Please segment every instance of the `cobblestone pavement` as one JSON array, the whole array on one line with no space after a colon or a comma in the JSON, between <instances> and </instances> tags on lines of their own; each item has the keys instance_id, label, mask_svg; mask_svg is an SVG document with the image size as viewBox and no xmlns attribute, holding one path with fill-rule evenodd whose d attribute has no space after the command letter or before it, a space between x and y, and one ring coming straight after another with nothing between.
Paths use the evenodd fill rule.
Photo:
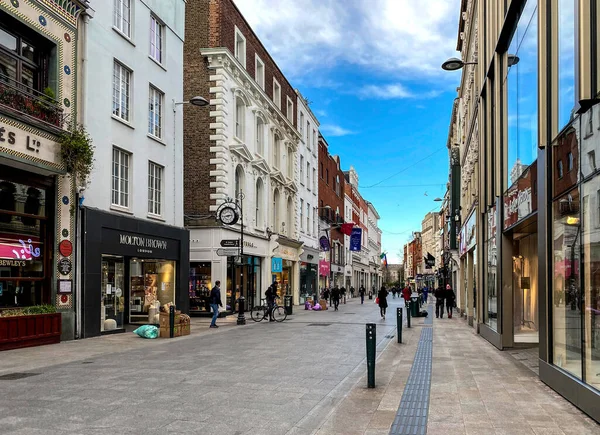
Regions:
<instances>
[{"instance_id":1,"label":"cobblestone pavement","mask_svg":"<svg viewBox=\"0 0 600 435\"><path fill-rule=\"evenodd\" d=\"M340 306L340 311L315 312L297 311L283 324L249 322L246 327L235 326L235 319L220 320L221 328L210 331L207 319L194 319L192 335L175 339L144 340L131 334L122 334L0 353L0 374L25 373L34 375L17 380L0 380L0 434L162 434L166 433L207 434L348 434L387 435L396 415L413 362L424 319L413 319L413 328L404 330L402 345L395 341L395 309L398 301L390 298L387 320L380 320L378 307L368 300L361 306L356 298ZM538 380L535 374L507 352L500 352L478 336L460 319L434 320L432 374L428 428L428 434L505 434L542 433L546 435L599 433L598 426ZM366 388L365 325L368 321L377 324L378 357L375 389Z\"/></svg>"}]
</instances>

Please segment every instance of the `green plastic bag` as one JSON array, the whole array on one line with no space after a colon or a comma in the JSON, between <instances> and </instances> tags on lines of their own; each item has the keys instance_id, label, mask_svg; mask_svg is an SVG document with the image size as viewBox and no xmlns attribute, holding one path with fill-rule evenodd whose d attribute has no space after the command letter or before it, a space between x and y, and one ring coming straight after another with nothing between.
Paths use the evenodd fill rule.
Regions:
<instances>
[{"instance_id":1,"label":"green plastic bag","mask_svg":"<svg viewBox=\"0 0 600 435\"><path fill-rule=\"evenodd\" d=\"M143 338L152 339L154 339L158 337L159 333L159 331L157 327L153 325L142 325L132 332Z\"/></svg>"}]
</instances>

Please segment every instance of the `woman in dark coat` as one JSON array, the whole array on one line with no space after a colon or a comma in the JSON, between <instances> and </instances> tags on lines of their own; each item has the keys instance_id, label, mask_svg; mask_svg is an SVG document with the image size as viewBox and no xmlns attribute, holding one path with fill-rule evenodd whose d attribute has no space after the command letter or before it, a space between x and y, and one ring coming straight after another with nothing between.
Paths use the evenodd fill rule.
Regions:
<instances>
[{"instance_id":1,"label":"woman in dark coat","mask_svg":"<svg viewBox=\"0 0 600 435\"><path fill-rule=\"evenodd\" d=\"M385 286L382 286L380 291L379 291L377 296L378 298L378 303L380 308L380 312L382 319L386 320L385 319L386 310L388 306L387 300L388 292L385 288Z\"/></svg>"}]
</instances>

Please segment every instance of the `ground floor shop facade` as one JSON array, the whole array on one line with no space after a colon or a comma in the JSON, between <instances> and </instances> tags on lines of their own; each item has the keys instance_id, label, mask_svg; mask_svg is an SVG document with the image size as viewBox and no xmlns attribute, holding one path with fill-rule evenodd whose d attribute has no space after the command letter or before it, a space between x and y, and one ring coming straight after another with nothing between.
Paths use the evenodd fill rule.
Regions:
<instances>
[{"instance_id":1,"label":"ground floor shop facade","mask_svg":"<svg viewBox=\"0 0 600 435\"><path fill-rule=\"evenodd\" d=\"M93 337L103 333L122 332L128 324L158 324L158 313L162 305L172 303L184 313L189 312L189 301L187 289L187 281L189 266L189 235L185 229L85 207L82 212L82 301L80 314L81 320L81 337Z\"/></svg>"}]
</instances>

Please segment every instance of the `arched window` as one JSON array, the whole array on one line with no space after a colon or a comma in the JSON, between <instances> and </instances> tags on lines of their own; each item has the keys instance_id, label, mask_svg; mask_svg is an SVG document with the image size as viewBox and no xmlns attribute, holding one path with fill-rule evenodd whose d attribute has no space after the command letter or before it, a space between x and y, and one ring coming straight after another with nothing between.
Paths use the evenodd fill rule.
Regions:
<instances>
[{"instance_id":1,"label":"arched window","mask_svg":"<svg viewBox=\"0 0 600 435\"><path fill-rule=\"evenodd\" d=\"M260 116L256 116L256 151L259 155L263 156L265 155L264 150L264 128L265 124Z\"/></svg>"},{"instance_id":2,"label":"arched window","mask_svg":"<svg viewBox=\"0 0 600 435\"><path fill-rule=\"evenodd\" d=\"M338 174L336 177L336 193L339 197L340 195L340 178Z\"/></svg>"},{"instance_id":3,"label":"arched window","mask_svg":"<svg viewBox=\"0 0 600 435\"><path fill-rule=\"evenodd\" d=\"M280 227L279 218L279 193L278 189L275 189L273 197L273 205L272 203L273 211L273 219L272 226L274 230L272 230L276 233L279 232Z\"/></svg>"},{"instance_id":4,"label":"arched window","mask_svg":"<svg viewBox=\"0 0 600 435\"><path fill-rule=\"evenodd\" d=\"M263 201L264 203L264 188L263 184L262 179L259 178L256 183L256 187L255 210L255 224L257 228L262 228L264 224L263 223L263 216L262 211L264 206Z\"/></svg>"},{"instance_id":5,"label":"arched window","mask_svg":"<svg viewBox=\"0 0 600 435\"><path fill-rule=\"evenodd\" d=\"M293 237L294 231L294 221L295 211L293 206L293 202L291 197L289 197L287 203L287 215L286 230L286 234L289 238Z\"/></svg>"},{"instance_id":6,"label":"arched window","mask_svg":"<svg viewBox=\"0 0 600 435\"><path fill-rule=\"evenodd\" d=\"M244 171L241 165L238 165L235 172L235 187L234 195L236 199L239 198L240 193L243 193L244 189L244 185L245 179Z\"/></svg>"},{"instance_id":7,"label":"arched window","mask_svg":"<svg viewBox=\"0 0 600 435\"><path fill-rule=\"evenodd\" d=\"M244 140L244 129L245 107L245 103L241 97L237 97L235 101L235 134L238 139Z\"/></svg>"},{"instance_id":8,"label":"arched window","mask_svg":"<svg viewBox=\"0 0 600 435\"><path fill-rule=\"evenodd\" d=\"M273 152L273 158L272 165L276 168L280 169L280 139L279 137L276 133L274 137Z\"/></svg>"}]
</instances>

